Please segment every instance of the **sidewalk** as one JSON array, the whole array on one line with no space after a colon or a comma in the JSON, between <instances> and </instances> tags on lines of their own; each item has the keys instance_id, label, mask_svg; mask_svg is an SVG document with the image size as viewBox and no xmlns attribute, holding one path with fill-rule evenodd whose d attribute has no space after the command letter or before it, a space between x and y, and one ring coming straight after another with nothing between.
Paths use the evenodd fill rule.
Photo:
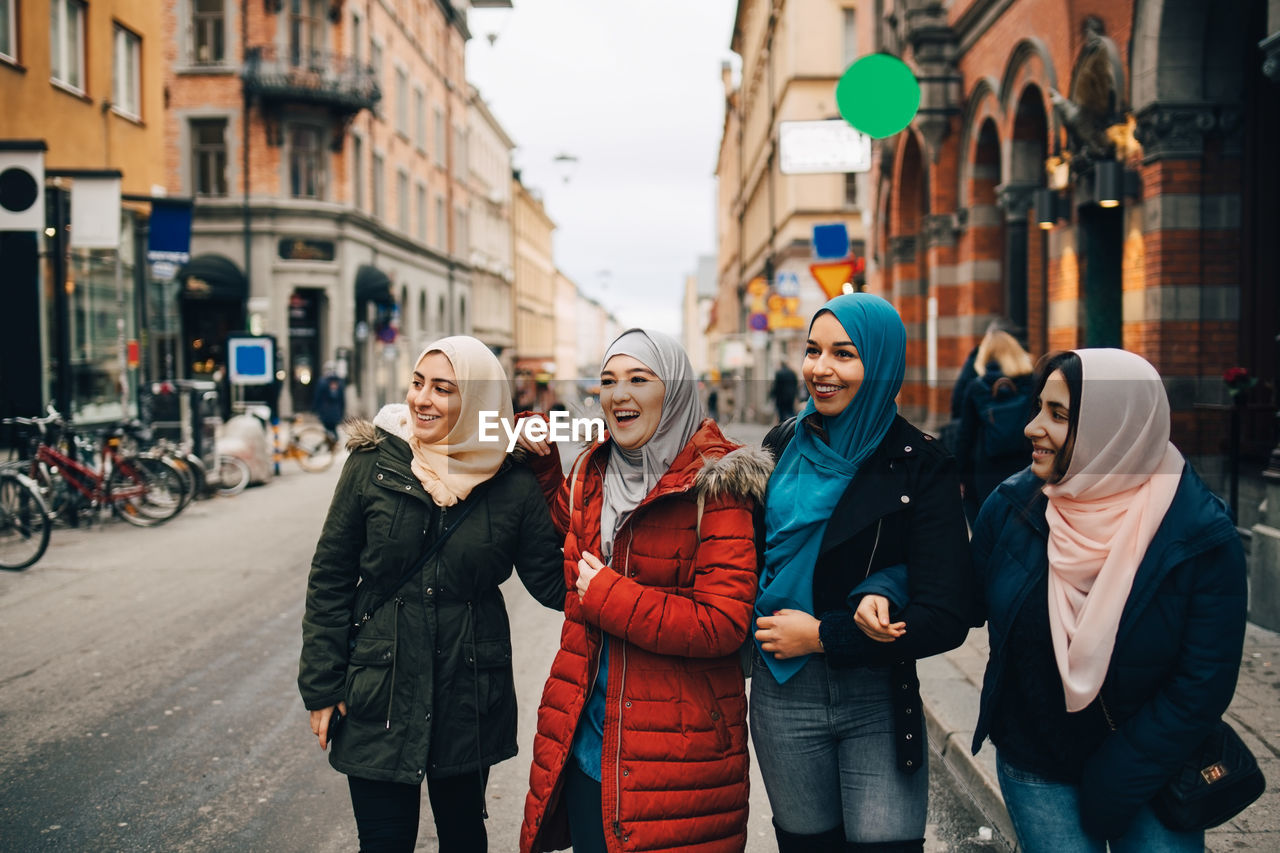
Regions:
<instances>
[{"instance_id":1,"label":"sidewalk","mask_svg":"<svg viewBox=\"0 0 1280 853\"><path fill-rule=\"evenodd\" d=\"M1280 851L1280 634L1249 624L1236 694L1226 716L1257 758L1269 785L1261 798L1237 817L1206 833L1206 850L1216 853L1241 850ZM918 667L931 747L968 789L995 827L1012 843L1014 836L996 779L994 749L987 741L977 756L969 754L982 680L988 654L987 635L985 628L972 630L964 644L951 652L919 662Z\"/></svg>"}]
</instances>

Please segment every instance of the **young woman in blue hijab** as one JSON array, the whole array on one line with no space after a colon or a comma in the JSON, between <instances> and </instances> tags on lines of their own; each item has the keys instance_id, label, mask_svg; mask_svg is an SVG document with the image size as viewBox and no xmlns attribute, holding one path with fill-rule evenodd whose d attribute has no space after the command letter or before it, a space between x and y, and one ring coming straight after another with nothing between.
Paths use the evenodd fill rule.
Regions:
<instances>
[{"instance_id":1,"label":"young woman in blue hijab","mask_svg":"<svg viewBox=\"0 0 1280 853\"><path fill-rule=\"evenodd\" d=\"M757 513L757 541L763 544L763 568L756 605L756 642L749 724L770 804L780 851L853 851L896 853L923 850L927 800L926 747L915 660L954 648L963 641L970 623L973 582L956 462L934 441L898 415L895 401L904 376L906 335L902 320L888 301L861 292L831 299L811 321L802 372L810 398L800 415L776 427L764 441L777 460L762 513ZM910 599L901 612L877 612L876 574L893 566L906 566ZM860 607L882 627L878 638L863 632L854 621Z\"/></svg>"}]
</instances>

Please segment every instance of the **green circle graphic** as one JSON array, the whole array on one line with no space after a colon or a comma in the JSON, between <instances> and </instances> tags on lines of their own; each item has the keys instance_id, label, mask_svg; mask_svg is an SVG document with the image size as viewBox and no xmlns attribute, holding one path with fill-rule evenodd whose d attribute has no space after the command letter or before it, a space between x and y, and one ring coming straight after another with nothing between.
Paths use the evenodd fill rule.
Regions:
<instances>
[{"instance_id":1,"label":"green circle graphic","mask_svg":"<svg viewBox=\"0 0 1280 853\"><path fill-rule=\"evenodd\" d=\"M914 117L919 107L921 96L919 84L908 66L896 57L886 54L872 54L859 59L844 72L836 87L836 101L840 115L857 130L873 138L879 139L894 135L906 127Z\"/></svg>"}]
</instances>

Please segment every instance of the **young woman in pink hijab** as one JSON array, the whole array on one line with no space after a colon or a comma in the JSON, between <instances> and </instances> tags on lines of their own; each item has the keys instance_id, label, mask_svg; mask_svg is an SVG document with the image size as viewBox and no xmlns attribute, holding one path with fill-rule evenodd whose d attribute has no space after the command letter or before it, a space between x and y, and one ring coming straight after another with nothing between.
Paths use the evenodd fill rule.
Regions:
<instances>
[{"instance_id":1,"label":"young woman in pink hijab","mask_svg":"<svg viewBox=\"0 0 1280 853\"><path fill-rule=\"evenodd\" d=\"M1246 570L1241 544L1225 503L1210 492L1170 441L1169 401L1156 369L1139 356L1116 349L1083 349L1042 359L1034 389L1034 417L1024 430L1033 447L1030 467L1002 483L981 508L972 540L975 568L983 584L991 648L973 749L989 736L997 749L998 777L1022 851L1203 851L1204 833L1171 831L1156 817L1149 803L1220 718L1232 698L1240 662L1246 613Z\"/></svg>"}]
</instances>

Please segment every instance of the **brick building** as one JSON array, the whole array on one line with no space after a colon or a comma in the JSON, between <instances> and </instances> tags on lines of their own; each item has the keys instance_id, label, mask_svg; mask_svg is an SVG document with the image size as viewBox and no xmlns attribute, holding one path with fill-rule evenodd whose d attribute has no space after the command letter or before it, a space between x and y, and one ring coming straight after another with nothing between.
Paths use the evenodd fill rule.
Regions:
<instances>
[{"instance_id":1,"label":"brick building","mask_svg":"<svg viewBox=\"0 0 1280 853\"><path fill-rule=\"evenodd\" d=\"M277 335L286 376L280 402L285 413L310 408L313 380L329 362L348 373L356 407L368 415L383 401L400 397L409 363L428 338L468 331L471 272L468 231L472 208L467 150L469 92L464 73L467 4L436 0L357 3L338 0L271 0L243 3L226 0L178 0L166 4L166 185L171 193L195 197L191 262L158 297L171 334L157 339L157 350L176 352L176 372L190 376L216 375L225 361L225 335L246 327Z\"/></svg>"},{"instance_id":2,"label":"brick building","mask_svg":"<svg viewBox=\"0 0 1280 853\"><path fill-rule=\"evenodd\" d=\"M874 171L877 195L870 288L894 300L909 327L908 380L901 399L906 415L929 427L946 418L950 388L960 366L991 320L1003 315L1024 329L1033 356L1054 348L1120 346L1147 357L1164 375L1174 408L1175 440L1221 488L1230 401L1220 377L1224 369L1241 364L1264 381L1245 407L1244 455L1260 460L1275 443L1274 401L1280 248L1273 237L1280 222L1280 165L1262 154L1279 129L1280 88L1265 73L1260 41L1276 47L1277 3L1242 3L1214 4L1160 0L1115 2L883 0L867 47L901 55L922 82L922 108L910 128L880 144Z\"/></svg>"}]
</instances>

